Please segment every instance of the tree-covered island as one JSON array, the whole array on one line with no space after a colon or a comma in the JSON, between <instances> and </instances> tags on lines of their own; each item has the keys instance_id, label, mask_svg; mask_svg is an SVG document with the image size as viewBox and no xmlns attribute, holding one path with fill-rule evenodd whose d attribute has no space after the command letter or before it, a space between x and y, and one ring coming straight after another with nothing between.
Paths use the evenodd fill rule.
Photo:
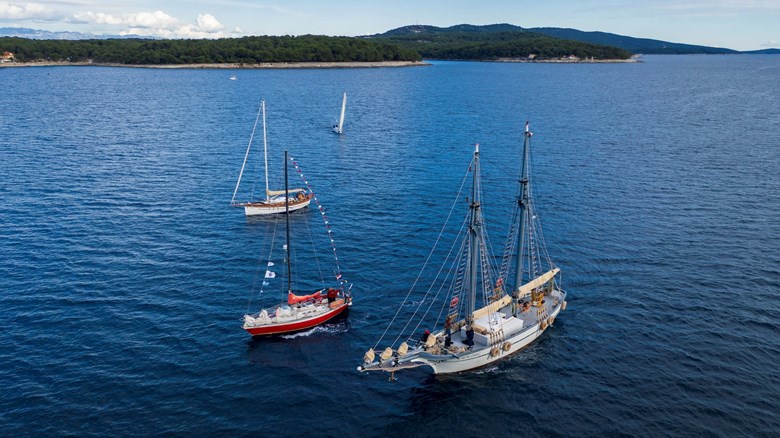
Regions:
<instances>
[{"instance_id":1,"label":"tree-covered island","mask_svg":"<svg viewBox=\"0 0 780 438\"><path fill-rule=\"evenodd\" d=\"M0 37L0 53L12 53L14 63L28 64L44 62L105 64L135 66L253 66L276 63L326 64L397 63L418 63L424 59L497 61L514 60L541 62L592 60L627 60L633 53L620 48L558 38L524 30L512 25L495 25L481 26L459 25L448 28L439 28L432 26L407 26L376 35L361 37L338 37L311 35L295 36L251 36L239 38L207 39L151 39L129 38L65 40Z\"/></svg>"}]
</instances>

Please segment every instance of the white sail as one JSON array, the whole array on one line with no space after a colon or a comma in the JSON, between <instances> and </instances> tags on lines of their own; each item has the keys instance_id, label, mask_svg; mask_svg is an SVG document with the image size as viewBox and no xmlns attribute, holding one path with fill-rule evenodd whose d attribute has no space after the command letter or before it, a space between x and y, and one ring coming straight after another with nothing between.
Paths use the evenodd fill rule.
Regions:
<instances>
[{"instance_id":1,"label":"white sail","mask_svg":"<svg viewBox=\"0 0 780 438\"><path fill-rule=\"evenodd\" d=\"M292 193L294 194L299 192L303 192L306 191L302 188L294 188L296 189L291 189L285 192L285 190L267 190L267 195L270 196L282 195L286 193Z\"/></svg>"},{"instance_id":2,"label":"white sail","mask_svg":"<svg viewBox=\"0 0 780 438\"><path fill-rule=\"evenodd\" d=\"M343 97L342 106L339 120L338 124L333 127L334 132L341 134L343 133L344 120L345 116L345 110L346 106L347 96L346 92L344 92Z\"/></svg>"}]
</instances>

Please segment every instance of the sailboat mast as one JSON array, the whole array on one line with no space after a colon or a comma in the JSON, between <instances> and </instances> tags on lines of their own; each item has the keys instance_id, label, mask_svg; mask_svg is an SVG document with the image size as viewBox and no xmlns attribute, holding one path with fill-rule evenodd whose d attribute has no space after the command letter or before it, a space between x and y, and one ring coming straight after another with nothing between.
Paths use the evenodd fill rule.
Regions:
<instances>
[{"instance_id":1,"label":"sailboat mast","mask_svg":"<svg viewBox=\"0 0 780 438\"><path fill-rule=\"evenodd\" d=\"M469 249L470 253L469 272L469 291L466 312L467 316L466 321L467 330L470 330L473 322L473 315L475 308L477 284L478 284L479 248L479 244L478 240L480 235L479 228L481 225L479 218L480 201L479 197L480 191L478 186L480 169L479 164L479 144L475 146L474 159L474 168L472 190L472 201L470 205L471 215L469 227Z\"/></svg>"},{"instance_id":2,"label":"sailboat mast","mask_svg":"<svg viewBox=\"0 0 780 438\"><path fill-rule=\"evenodd\" d=\"M263 131L264 160L265 164L265 184L266 200L268 200L270 196L269 195L268 166L267 149L266 123L265 105L265 101L263 99L262 104ZM285 162L285 170L286 168L286 160Z\"/></svg>"},{"instance_id":3,"label":"sailboat mast","mask_svg":"<svg viewBox=\"0 0 780 438\"><path fill-rule=\"evenodd\" d=\"M291 278L290 235L289 205L288 186L288 168L287 164L288 156L288 152L284 151L284 171L285 203L286 231L286 240L287 272L287 286L288 292L292 292Z\"/></svg>"},{"instance_id":4,"label":"sailboat mast","mask_svg":"<svg viewBox=\"0 0 780 438\"><path fill-rule=\"evenodd\" d=\"M532 134L529 129L529 122L526 122L524 135L523 152L521 163L520 193L517 201L520 212L519 217L519 227L517 237L517 257L516 266L515 289L518 293L522 284L523 266L523 250L527 221L529 198L529 168L530 138Z\"/></svg>"}]
</instances>

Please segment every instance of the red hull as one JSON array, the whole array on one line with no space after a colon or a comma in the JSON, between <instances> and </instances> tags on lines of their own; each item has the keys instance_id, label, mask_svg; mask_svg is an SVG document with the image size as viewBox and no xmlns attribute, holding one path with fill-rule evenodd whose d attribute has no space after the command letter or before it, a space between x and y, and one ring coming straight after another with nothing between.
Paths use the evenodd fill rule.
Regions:
<instances>
[{"instance_id":1,"label":"red hull","mask_svg":"<svg viewBox=\"0 0 780 438\"><path fill-rule=\"evenodd\" d=\"M322 315L305 320L279 324L273 324L257 327L245 328L245 330L253 336L281 334L295 332L311 328L321 324L339 315L348 309L349 305L346 303Z\"/></svg>"}]
</instances>

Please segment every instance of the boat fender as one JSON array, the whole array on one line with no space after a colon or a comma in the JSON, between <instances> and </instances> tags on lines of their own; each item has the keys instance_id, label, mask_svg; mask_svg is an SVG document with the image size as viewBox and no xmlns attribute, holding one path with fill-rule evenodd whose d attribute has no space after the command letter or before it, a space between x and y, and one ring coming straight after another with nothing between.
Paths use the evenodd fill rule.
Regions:
<instances>
[{"instance_id":1,"label":"boat fender","mask_svg":"<svg viewBox=\"0 0 780 438\"><path fill-rule=\"evenodd\" d=\"M511 342L507 341L503 343L502 348L505 351L509 351L511 347Z\"/></svg>"},{"instance_id":2,"label":"boat fender","mask_svg":"<svg viewBox=\"0 0 780 438\"><path fill-rule=\"evenodd\" d=\"M393 355L393 351L391 347L387 347L382 353L380 356L380 359L384 360L388 360Z\"/></svg>"},{"instance_id":3,"label":"boat fender","mask_svg":"<svg viewBox=\"0 0 780 438\"><path fill-rule=\"evenodd\" d=\"M566 310L567 305L567 301L564 300L562 303L561 308L562 310Z\"/></svg>"},{"instance_id":4,"label":"boat fender","mask_svg":"<svg viewBox=\"0 0 780 438\"><path fill-rule=\"evenodd\" d=\"M500 351L498 347L493 347L490 352L491 357L497 357Z\"/></svg>"},{"instance_id":5,"label":"boat fender","mask_svg":"<svg viewBox=\"0 0 780 438\"><path fill-rule=\"evenodd\" d=\"M375 353L373 349L373 348L367 351L364 356L364 362L365 364L369 364L373 362L375 358Z\"/></svg>"},{"instance_id":6,"label":"boat fender","mask_svg":"<svg viewBox=\"0 0 780 438\"><path fill-rule=\"evenodd\" d=\"M552 316L548 318L548 326L552 327L551 326L553 325L555 318L556 317Z\"/></svg>"},{"instance_id":7,"label":"boat fender","mask_svg":"<svg viewBox=\"0 0 780 438\"><path fill-rule=\"evenodd\" d=\"M547 322L546 320L542 320L540 324L540 330L545 330L547 327Z\"/></svg>"}]
</instances>

